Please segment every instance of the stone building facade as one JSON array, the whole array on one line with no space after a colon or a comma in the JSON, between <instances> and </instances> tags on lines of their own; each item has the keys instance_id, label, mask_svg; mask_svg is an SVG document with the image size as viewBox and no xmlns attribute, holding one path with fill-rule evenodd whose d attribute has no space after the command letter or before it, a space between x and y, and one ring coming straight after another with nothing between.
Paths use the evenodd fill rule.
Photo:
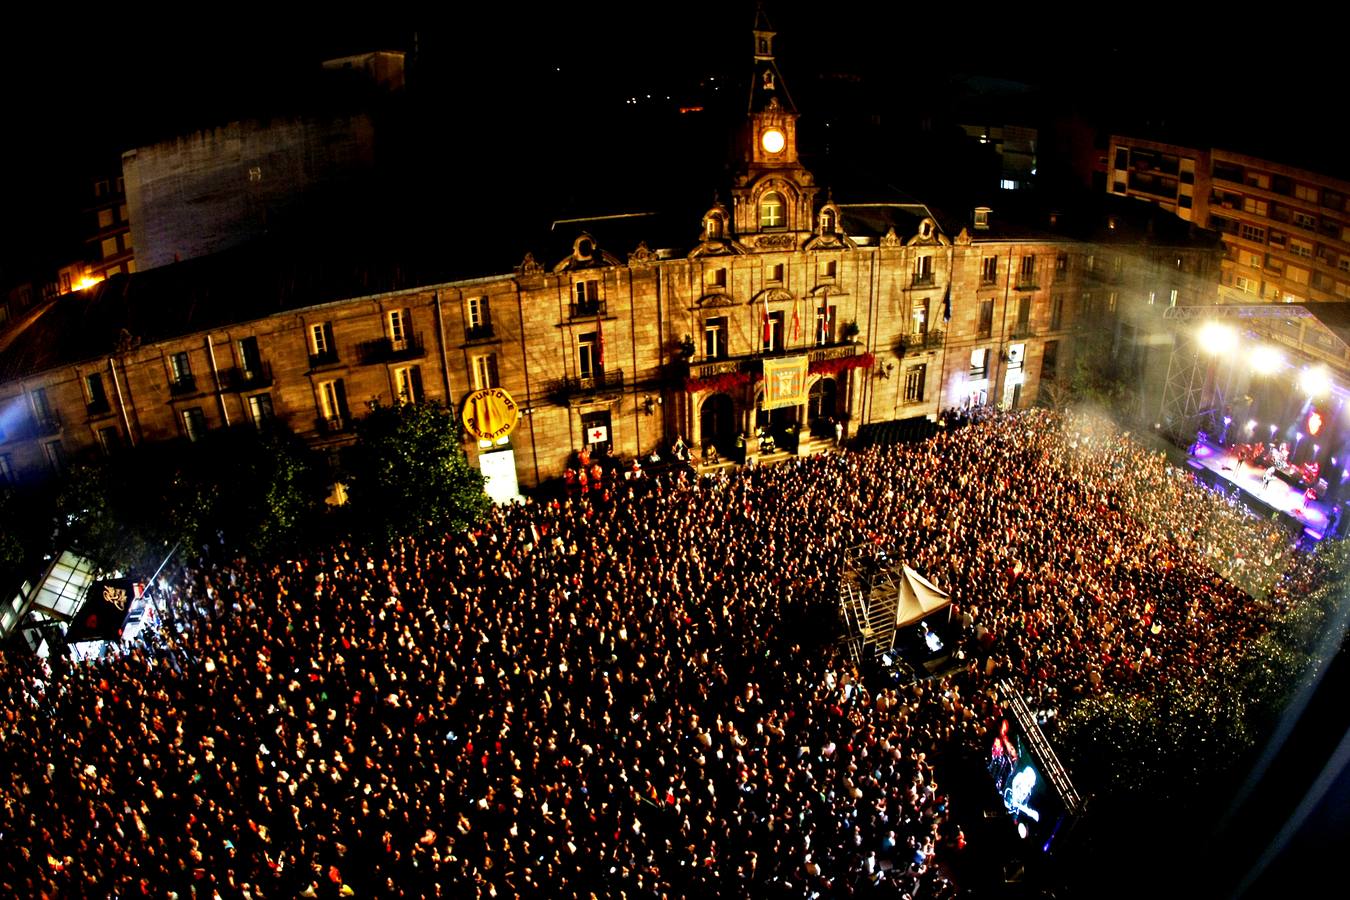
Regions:
<instances>
[{"instance_id":1,"label":"stone building facade","mask_svg":"<svg viewBox=\"0 0 1350 900\"><path fill-rule=\"evenodd\" d=\"M560 476L588 443L628 458L670 445L680 435L697 453L717 447L720 458L769 454L759 435L772 435L775 453L804 453L832 444L837 421L852 435L863 425L924 416L972 402L1027 406L1068 373L1083 329L1109 329L1117 352L1171 302L1210 302L1217 267L1217 241L1134 228L1123 215L1074 226L1058 215L1015 227L984 207L946 223L922 204L841 200L820 189L796 152L797 113L775 64L772 32L761 22L754 32L754 79L729 206L716 200L700 217L669 227L652 214L622 214L565 223L571 246L539 259L529 253L513 271L364 295L294 299L282 312L202 323L106 335L106 353L40 346L41 329L11 333L0 350L0 478L59 469L70 457L152 441L199 438L209 430L244 423L281 423L325 448L349 441L352 422L375 405L429 399L458 411L472 390L506 388L524 414L507 444L466 447L471 457L508 451L519 483L530 487ZM806 395L794 406L764 410L761 376L765 360L806 357ZM145 272L79 294L74 304L110 303L107 293L122 290L124 306L135 310L139 286L161 276ZM79 311L68 304L59 314L79 322ZM657 235L687 234L683 244Z\"/></svg>"}]
</instances>

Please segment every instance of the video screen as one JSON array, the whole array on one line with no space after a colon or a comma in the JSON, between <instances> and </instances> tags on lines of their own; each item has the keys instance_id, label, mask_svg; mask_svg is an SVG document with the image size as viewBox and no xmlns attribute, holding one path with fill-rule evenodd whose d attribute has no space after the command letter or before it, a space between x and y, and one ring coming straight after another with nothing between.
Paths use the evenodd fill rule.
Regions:
<instances>
[{"instance_id":1,"label":"video screen","mask_svg":"<svg viewBox=\"0 0 1350 900\"><path fill-rule=\"evenodd\" d=\"M1047 852L1063 816L1064 809L1053 786L1049 782L1031 751L1019 727L1012 720L1004 718L991 743L988 768L998 795L1022 839L1039 841Z\"/></svg>"}]
</instances>

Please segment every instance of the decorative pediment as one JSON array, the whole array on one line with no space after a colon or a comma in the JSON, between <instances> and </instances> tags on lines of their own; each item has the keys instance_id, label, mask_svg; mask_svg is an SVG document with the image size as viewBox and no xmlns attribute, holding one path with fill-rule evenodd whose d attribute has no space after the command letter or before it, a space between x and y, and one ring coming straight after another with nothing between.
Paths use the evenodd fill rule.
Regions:
<instances>
[{"instance_id":1,"label":"decorative pediment","mask_svg":"<svg viewBox=\"0 0 1350 900\"><path fill-rule=\"evenodd\" d=\"M631 268L646 268L653 264L657 259L657 254L649 248L643 240L635 250L629 253L628 258L628 263Z\"/></svg>"},{"instance_id":2,"label":"decorative pediment","mask_svg":"<svg viewBox=\"0 0 1350 900\"><path fill-rule=\"evenodd\" d=\"M894 249L902 247L902 243L893 226L888 228L886 232L880 239L879 243L880 247L888 249Z\"/></svg>"},{"instance_id":3,"label":"decorative pediment","mask_svg":"<svg viewBox=\"0 0 1350 900\"><path fill-rule=\"evenodd\" d=\"M751 305L761 304L767 301L769 303L789 303L795 301L793 295L788 291L780 287L770 287L758 293L750 300Z\"/></svg>"},{"instance_id":4,"label":"decorative pediment","mask_svg":"<svg viewBox=\"0 0 1350 900\"><path fill-rule=\"evenodd\" d=\"M847 296L847 292L835 284L828 283L818 285L809 291L808 295L814 298L823 299L832 296Z\"/></svg>"},{"instance_id":5,"label":"decorative pediment","mask_svg":"<svg viewBox=\"0 0 1350 900\"><path fill-rule=\"evenodd\" d=\"M803 250L849 250L856 249L857 243L843 233L829 233L814 236L804 246Z\"/></svg>"},{"instance_id":6,"label":"decorative pediment","mask_svg":"<svg viewBox=\"0 0 1350 900\"><path fill-rule=\"evenodd\" d=\"M700 308L727 307L736 305L736 301L728 294L724 292L715 292L702 295L696 302L696 306Z\"/></svg>"},{"instance_id":7,"label":"decorative pediment","mask_svg":"<svg viewBox=\"0 0 1350 900\"><path fill-rule=\"evenodd\" d=\"M926 217L920 221L917 233L906 242L907 246L950 246L950 240L940 232L934 219Z\"/></svg>"},{"instance_id":8,"label":"decorative pediment","mask_svg":"<svg viewBox=\"0 0 1350 900\"><path fill-rule=\"evenodd\" d=\"M963 227L956 237L954 243L958 246L968 246L973 242L967 228Z\"/></svg>"},{"instance_id":9,"label":"decorative pediment","mask_svg":"<svg viewBox=\"0 0 1350 900\"><path fill-rule=\"evenodd\" d=\"M543 266L534 258L532 253L527 252L521 264L516 267L517 274L526 277L533 277L543 275L545 270Z\"/></svg>"},{"instance_id":10,"label":"decorative pediment","mask_svg":"<svg viewBox=\"0 0 1350 900\"><path fill-rule=\"evenodd\" d=\"M589 233L583 232L574 241L572 253L554 266L552 272L558 273L582 269L624 265L621 261L609 253L598 247L593 237Z\"/></svg>"},{"instance_id":11,"label":"decorative pediment","mask_svg":"<svg viewBox=\"0 0 1350 900\"><path fill-rule=\"evenodd\" d=\"M748 251L745 246L736 241L729 240L708 240L702 241L687 255L691 259L707 257L745 255Z\"/></svg>"}]
</instances>

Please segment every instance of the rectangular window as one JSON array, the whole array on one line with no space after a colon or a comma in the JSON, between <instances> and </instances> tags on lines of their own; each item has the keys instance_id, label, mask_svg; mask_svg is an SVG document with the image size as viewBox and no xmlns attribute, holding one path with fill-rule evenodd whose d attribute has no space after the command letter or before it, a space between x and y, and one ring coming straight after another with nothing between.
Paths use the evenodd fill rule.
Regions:
<instances>
[{"instance_id":1,"label":"rectangular window","mask_svg":"<svg viewBox=\"0 0 1350 900\"><path fill-rule=\"evenodd\" d=\"M1265 229L1261 227L1256 226L1245 223L1241 223L1239 233L1242 238L1246 240L1260 243L1264 243L1265 239Z\"/></svg>"},{"instance_id":2,"label":"rectangular window","mask_svg":"<svg viewBox=\"0 0 1350 900\"><path fill-rule=\"evenodd\" d=\"M597 315L601 313L599 298L599 280L592 279L574 282L574 301L573 316Z\"/></svg>"},{"instance_id":3,"label":"rectangular window","mask_svg":"<svg viewBox=\"0 0 1350 900\"><path fill-rule=\"evenodd\" d=\"M1029 327L1029 321L1032 304L1032 296L1024 295L1018 298L1017 317L1016 324L1018 331L1025 332Z\"/></svg>"},{"instance_id":4,"label":"rectangular window","mask_svg":"<svg viewBox=\"0 0 1350 900\"><path fill-rule=\"evenodd\" d=\"M928 299L915 299L912 303L911 313L912 321L912 333L916 335L922 335L927 333L928 329Z\"/></svg>"},{"instance_id":5,"label":"rectangular window","mask_svg":"<svg viewBox=\"0 0 1350 900\"><path fill-rule=\"evenodd\" d=\"M704 321L704 355L708 358L725 358L729 355L727 317L710 317Z\"/></svg>"},{"instance_id":6,"label":"rectangular window","mask_svg":"<svg viewBox=\"0 0 1350 900\"><path fill-rule=\"evenodd\" d=\"M64 471L65 467L65 455L63 447L59 439L43 443L44 454L51 470L58 475Z\"/></svg>"},{"instance_id":7,"label":"rectangular window","mask_svg":"<svg viewBox=\"0 0 1350 900\"><path fill-rule=\"evenodd\" d=\"M1350 255L1343 255L1338 258L1337 263L1338 269L1344 272L1350 272Z\"/></svg>"},{"instance_id":8,"label":"rectangular window","mask_svg":"<svg viewBox=\"0 0 1350 900\"><path fill-rule=\"evenodd\" d=\"M1115 161L1114 168L1118 170L1125 170L1129 168L1128 159L1128 148L1117 148L1115 152Z\"/></svg>"},{"instance_id":9,"label":"rectangular window","mask_svg":"<svg viewBox=\"0 0 1350 900\"><path fill-rule=\"evenodd\" d=\"M1257 289L1257 281L1243 276L1236 276L1234 279L1234 287L1238 290L1244 293L1256 293Z\"/></svg>"},{"instance_id":10,"label":"rectangular window","mask_svg":"<svg viewBox=\"0 0 1350 900\"><path fill-rule=\"evenodd\" d=\"M1179 292L1176 288L1169 291L1169 307L1176 307L1179 296Z\"/></svg>"},{"instance_id":11,"label":"rectangular window","mask_svg":"<svg viewBox=\"0 0 1350 900\"><path fill-rule=\"evenodd\" d=\"M499 387L498 373L495 354L479 354L472 358L473 374L473 381L475 390L482 390ZM595 333L580 335L580 341L584 347L589 345L594 356ZM589 373L583 370L582 377L589 377Z\"/></svg>"},{"instance_id":12,"label":"rectangular window","mask_svg":"<svg viewBox=\"0 0 1350 900\"><path fill-rule=\"evenodd\" d=\"M331 322L314 323L310 327L310 366L316 366L337 363L337 350L333 335Z\"/></svg>"},{"instance_id":13,"label":"rectangular window","mask_svg":"<svg viewBox=\"0 0 1350 900\"><path fill-rule=\"evenodd\" d=\"M1294 226L1309 230L1316 230L1317 224L1316 217L1303 212L1294 212L1292 217Z\"/></svg>"},{"instance_id":14,"label":"rectangular window","mask_svg":"<svg viewBox=\"0 0 1350 900\"><path fill-rule=\"evenodd\" d=\"M992 328L994 309L994 299L986 299L980 301L978 329L977 337L988 338L992 336Z\"/></svg>"},{"instance_id":15,"label":"rectangular window","mask_svg":"<svg viewBox=\"0 0 1350 900\"><path fill-rule=\"evenodd\" d=\"M1285 275L1286 279L1294 283L1304 285L1308 284L1310 274L1309 270L1290 265L1286 269Z\"/></svg>"},{"instance_id":16,"label":"rectangular window","mask_svg":"<svg viewBox=\"0 0 1350 900\"><path fill-rule=\"evenodd\" d=\"M410 312L406 310L392 310L387 313L390 340L392 349L398 351L407 349L410 329Z\"/></svg>"},{"instance_id":17,"label":"rectangular window","mask_svg":"<svg viewBox=\"0 0 1350 900\"><path fill-rule=\"evenodd\" d=\"M1182 208L1188 209L1192 208L1193 202L1192 196L1184 194L1178 197L1178 205Z\"/></svg>"},{"instance_id":18,"label":"rectangular window","mask_svg":"<svg viewBox=\"0 0 1350 900\"><path fill-rule=\"evenodd\" d=\"M1056 258L1056 271L1060 273L1068 272L1069 267L1069 257L1067 253L1059 253Z\"/></svg>"},{"instance_id":19,"label":"rectangular window","mask_svg":"<svg viewBox=\"0 0 1350 900\"><path fill-rule=\"evenodd\" d=\"M764 330L764 343L763 348L764 352L773 352L784 349L784 319L785 315L783 311L769 313L767 326Z\"/></svg>"},{"instance_id":20,"label":"rectangular window","mask_svg":"<svg viewBox=\"0 0 1350 900\"><path fill-rule=\"evenodd\" d=\"M33 409L36 419L40 425L47 425L55 421L50 405L45 388L34 388L31 393Z\"/></svg>"},{"instance_id":21,"label":"rectangular window","mask_svg":"<svg viewBox=\"0 0 1350 900\"><path fill-rule=\"evenodd\" d=\"M1300 257L1308 258L1312 258L1314 246L1311 242L1295 238L1291 238L1288 243L1288 251Z\"/></svg>"},{"instance_id":22,"label":"rectangular window","mask_svg":"<svg viewBox=\"0 0 1350 900\"><path fill-rule=\"evenodd\" d=\"M970 367L968 375L969 380L974 381L984 380L987 376L987 367L988 349L984 348L979 348L971 351L970 362Z\"/></svg>"},{"instance_id":23,"label":"rectangular window","mask_svg":"<svg viewBox=\"0 0 1350 900\"><path fill-rule=\"evenodd\" d=\"M343 428L348 417L345 389L342 379L336 379L328 381L320 382L317 386L320 416L324 420L327 431L337 431Z\"/></svg>"},{"instance_id":24,"label":"rectangular window","mask_svg":"<svg viewBox=\"0 0 1350 900\"><path fill-rule=\"evenodd\" d=\"M931 285L933 281L932 257L929 255L921 255L916 258L913 273L913 285Z\"/></svg>"},{"instance_id":25,"label":"rectangular window","mask_svg":"<svg viewBox=\"0 0 1350 900\"><path fill-rule=\"evenodd\" d=\"M1081 300L1081 317L1092 318L1097 314L1095 298L1092 292L1088 291L1082 293Z\"/></svg>"},{"instance_id":26,"label":"rectangular window","mask_svg":"<svg viewBox=\"0 0 1350 900\"><path fill-rule=\"evenodd\" d=\"M727 283L727 272L725 268L720 267L708 271L707 276L707 282L710 287L725 287Z\"/></svg>"},{"instance_id":27,"label":"rectangular window","mask_svg":"<svg viewBox=\"0 0 1350 900\"><path fill-rule=\"evenodd\" d=\"M251 419L256 429L261 431L266 429L274 416L272 400L270 394L264 393L249 397L248 402Z\"/></svg>"},{"instance_id":28,"label":"rectangular window","mask_svg":"<svg viewBox=\"0 0 1350 900\"><path fill-rule=\"evenodd\" d=\"M466 339L471 340L493 337L493 330L489 301L489 297L483 296L469 297Z\"/></svg>"},{"instance_id":29,"label":"rectangular window","mask_svg":"<svg viewBox=\"0 0 1350 900\"><path fill-rule=\"evenodd\" d=\"M258 342L256 337L248 337L238 341L239 364L245 380L251 380L262 375L262 364Z\"/></svg>"},{"instance_id":30,"label":"rectangular window","mask_svg":"<svg viewBox=\"0 0 1350 900\"><path fill-rule=\"evenodd\" d=\"M1109 291L1107 297L1107 304L1106 306L1108 314L1113 314L1116 312L1118 299L1118 292L1114 291Z\"/></svg>"},{"instance_id":31,"label":"rectangular window","mask_svg":"<svg viewBox=\"0 0 1350 900\"><path fill-rule=\"evenodd\" d=\"M118 451L121 447L121 438L119 430L116 426L105 426L97 430L97 435L102 452L106 455L112 455Z\"/></svg>"},{"instance_id":32,"label":"rectangular window","mask_svg":"<svg viewBox=\"0 0 1350 900\"><path fill-rule=\"evenodd\" d=\"M598 335L595 331L578 335L578 373L580 378L585 379L594 378L602 373L602 367L599 356Z\"/></svg>"},{"instance_id":33,"label":"rectangular window","mask_svg":"<svg viewBox=\"0 0 1350 900\"><path fill-rule=\"evenodd\" d=\"M1249 197L1245 197L1243 201L1243 210L1247 213L1263 217L1268 216L1268 205L1267 201Z\"/></svg>"},{"instance_id":34,"label":"rectangular window","mask_svg":"<svg viewBox=\"0 0 1350 900\"><path fill-rule=\"evenodd\" d=\"M1057 368L1058 341L1047 341L1044 347L1042 361L1041 373L1040 377L1042 381L1052 381L1056 378Z\"/></svg>"},{"instance_id":35,"label":"rectangular window","mask_svg":"<svg viewBox=\"0 0 1350 900\"><path fill-rule=\"evenodd\" d=\"M87 396L87 401L90 412L105 411L109 408L109 405L101 373L91 373L85 377Z\"/></svg>"},{"instance_id":36,"label":"rectangular window","mask_svg":"<svg viewBox=\"0 0 1350 900\"><path fill-rule=\"evenodd\" d=\"M926 364L921 364L908 367L905 372L904 394L903 398L906 403L923 402L926 383Z\"/></svg>"},{"instance_id":37,"label":"rectangular window","mask_svg":"<svg viewBox=\"0 0 1350 900\"><path fill-rule=\"evenodd\" d=\"M1051 299L1051 330L1060 330L1063 326L1063 319L1064 299L1062 295L1054 295Z\"/></svg>"},{"instance_id":38,"label":"rectangular window","mask_svg":"<svg viewBox=\"0 0 1350 900\"><path fill-rule=\"evenodd\" d=\"M97 226L99 229L110 228L113 224L113 210L109 208L97 210Z\"/></svg>"},{"instance_id":39,"label":"rectangular window","mask_svg":"<svg viewBox=\"0 0 1350 900\"><path fill-rule=\"evenodd\" d=\"M1019 286L1024 287L1033 286L1036 284L1035 275L1035 257L1031 255L1021 257L1018 282Z\"/></svg>"},{"instance_id":40,"label":"rectangular window","mask_svg":"<svg viewBox=\"0 0 1350 900\"><path fill-rule=\"evenodd\" d=\"M1314 204L1319 203L1319 193L1317 188L1300 184L1296 184L1294 190L1294 195L1297 199L1309 202Z\"/></svg>"},{"instance_id":41,"label":"rectangular window","mask_svg":"<svg viewBox=\"0 0 1350 900\"><path fill-rule=\"evenodd\" d=\"M1270 190L1270 177L1265 174L1248 171L1245 176L1244 183L1250 186L1265 190Z\"/></svg>"},{"instance_id":42,"label":"rectangular window","mask_svg":"<svg viewBox=\"0 0 1350 900\"><path fill-rule=\"evenodd\" d=\"M981 267L981 275L980 277L982 285L992 285L996 283L997 279L997 256L988 256L982 258Z\"/></svg>"},{"instance_id":43,"label":"rectangular window","mask_svg":"<svg viewBox=\"0 0 1350 900\"><path fill-rule=\"evenodd\" d=\"M110 258L116 255L118 251L117 241L115 237L108 237L101 240L101 258L106 259Z\"/></svg>"},{"instance_id":44,"label":"rectangular window","mask_svg":"<svg viewBox=\"0 0 1350 900\"><path fill-rule=\"evenodd\" d=\"M185 379L190 378L192 374L188 353L185 351L171 354L170 359L171 372L174 382L181 382Z\"/></svg>"},{"instance_id":45,"label":"rectangular window","mask_svg":"<svg viewBox=\"0 0 1350 900\"><path fill-rule=\"evenodd\" d=\"M832 305L817 307L816 318L816 346L822 346L834 343L837 324L837 307Z\"/></svg>"},{"instance_id":46,"label":"rectangular window","mask_svg":"<svg viewBox=\"0 0 1350 900\"><path fill-rule=\"evenodd\" d=\"M201 441L205 436L207 431L205 417L203 411L200 407L192 407L182 411L181 415L184 434L191 442Z\"/></svg>"},{"instance_id":47,"label":"rectangular window","mask_svg":"<svg viewBox=\"0 0 1350 900\"><path fill-rule=\"evenodd\" d=\"M7 454L0 454L0 486L14 485L15 481L12 463L11 456Z\"/></svg>"},{"instance_id":48,"label":"rectangular window","mask_svg":"<svg viewBox=\"0 0 1350 900\"><path fill-rule=\"evenodd\" d=\"M780 263L771 265L768 271L768 283L782 284L784 278L784 265Z\"/></svg>"},{"instance_id":49,"label":"rectangular window","mask_svg":"<svg viewBox=\"0 0 1350 900\"><path fill-rule=\"evenodd\" d=\"M423 399L422 383L419 366L408 366L394 369L394 381L397 401L402 404L413 403L420 403ZM489 355L492 370L491 375L495 382L496 377L495 366L495 356Z\"/></svg>"}]
</instances>

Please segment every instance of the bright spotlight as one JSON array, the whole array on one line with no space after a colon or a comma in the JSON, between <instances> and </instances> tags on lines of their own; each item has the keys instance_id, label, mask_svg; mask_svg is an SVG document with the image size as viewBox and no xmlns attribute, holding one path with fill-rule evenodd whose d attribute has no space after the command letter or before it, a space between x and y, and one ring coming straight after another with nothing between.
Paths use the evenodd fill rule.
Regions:
<instances>
[{"instance_id":1,"label":"bright spotlight","mask_svg":"<svg viewBox=\"0 0 1350 900\"><path fill-rule=\"evenodd\" d=\"M1199 332L1200 345L1206 352L1216 355L1231 352L1237 345L1237 333L1232 327L1213 321L1208 321L1202 326Z\"/></svg>"},{"instance_id":2,"label":"bright spotlight","mask_svg":"<svg viewBox=\"0 0 1350 900\"><path fill-rule=\"evenodd\" d=\"M1285 360L1284 354L1279 350L1273 347L1262 345L1253 350L1250 360L1251 368L1259 374L1267 375L1276 373L1284 364Z\"/></svg>"},{"instance_id":3,"label":"bright spotlight","mask_svg":"<svg viewBox=\"0 0 1350 900\"><path fill-rule=\"evenodd\" d=\"M1324 395L1331 388L1331 377L1329 371L1324 367L1317 367L1304 370L1299 379L1299 386L1309 397L1314 398Z\"/></svg>"},{"instance_id":4,"label":"bright spotlight","mask_svg":"<svg viewBox=\"0 0 1350 900\"><path fill-rule=\"evenodd\" d=\"M1258 423L1256 419L1252 419L1247 422L1246 429L1249 433L1254 431Z\"/></svg>"}]
</instances>

